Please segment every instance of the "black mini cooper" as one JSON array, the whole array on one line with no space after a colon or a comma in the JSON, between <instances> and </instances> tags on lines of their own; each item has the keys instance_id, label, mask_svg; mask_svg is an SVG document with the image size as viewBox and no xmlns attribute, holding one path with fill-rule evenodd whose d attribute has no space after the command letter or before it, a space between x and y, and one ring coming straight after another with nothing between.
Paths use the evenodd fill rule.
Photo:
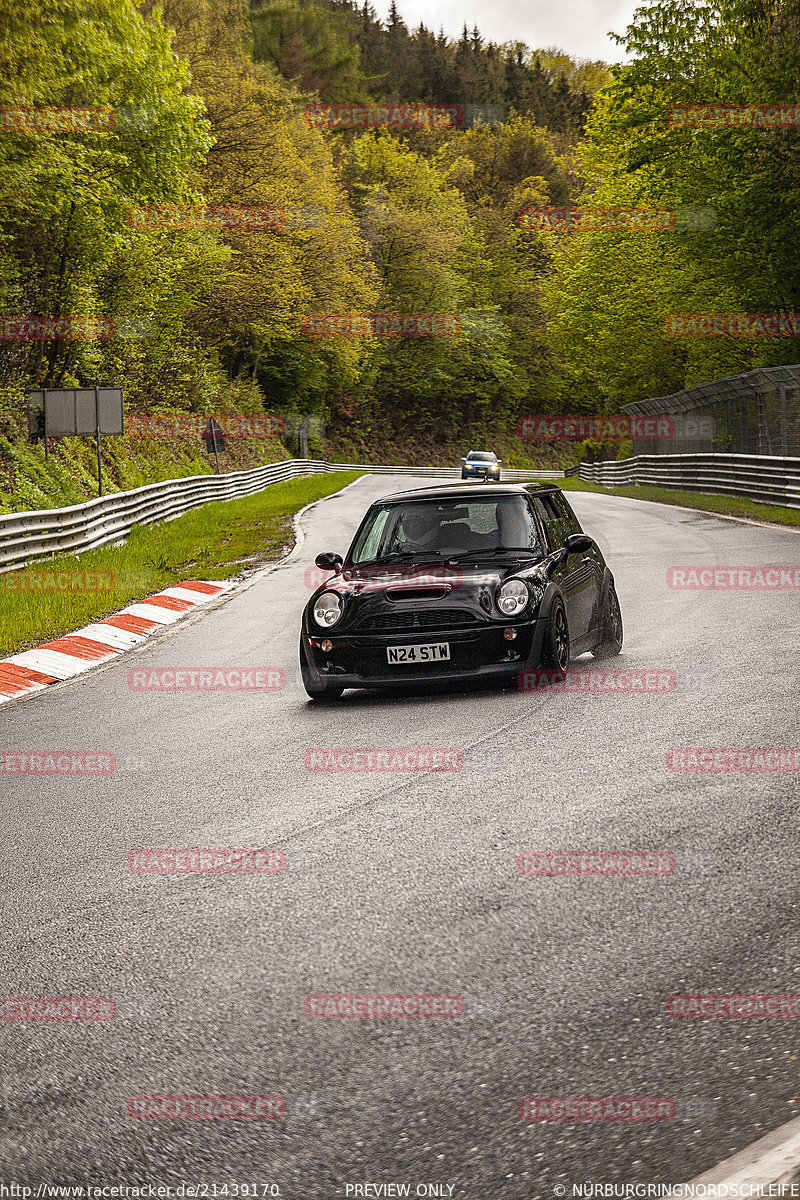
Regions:
<instances>
[{"instance_id":1,"label":"black mini cooper","mask_svg":"<svg viewBox=\"0 0 800 1200\"><path fill-rule=\"evenodd\" d=\"M344 559L332 552L318 555L316 566L336 573L312 595L303 616L300 644L301 673L306 691L315 700L335 699L346 688L388 687L396 683L512 682L521 669L541 667L564 671L572 656L588 651L601 658L618 654L622 646L622 622L612 574L595 542L585 534L561 490L552 485L517 484L494 485L458 484L393 494L371 504Z\"/></svg>"}]
</instances>

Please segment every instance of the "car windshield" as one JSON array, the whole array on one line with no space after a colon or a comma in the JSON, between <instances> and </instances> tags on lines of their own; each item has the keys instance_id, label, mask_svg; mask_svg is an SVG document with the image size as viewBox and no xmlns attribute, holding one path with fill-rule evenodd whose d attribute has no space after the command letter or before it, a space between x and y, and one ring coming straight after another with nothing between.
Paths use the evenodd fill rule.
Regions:
<instances>
[{"instance_id":1,"label":"car windshield","mask_svg":"<svg viewBox=\"0 0 800 1200\"><path fill-rule=\"evenodd\" d=\"M496 457L494 453L490 452L470 452L467 457L467 461L492 462L496 461Z\"/></svg>"},{"instance_id":2,"label":"car windshield","mask_svg":"<svg viewBox=\"0 0 800 1200\"><path fill-rule=\"evenodd\" d=\"M541 553L534 521L525 497L517 495L489 496L402 502L377 506L371 511L355 542L349 560L351 565L385 561L436 560L469 553L471 557L479 557L479 551L491 557L504 549Z\"/></svg>"}]
</instances>

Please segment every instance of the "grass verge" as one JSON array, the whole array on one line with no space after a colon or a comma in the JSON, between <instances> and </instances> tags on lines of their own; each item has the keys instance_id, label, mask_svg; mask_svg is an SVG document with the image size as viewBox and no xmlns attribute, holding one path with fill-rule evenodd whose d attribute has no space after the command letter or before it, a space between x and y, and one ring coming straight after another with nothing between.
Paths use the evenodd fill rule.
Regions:
<instances>
[{"instance_id":1,"label":"grass verge","mask_svg":"<svg viewBox=\"0 0 800 1200\"><path fill-rule=\"evenodd\" d=\"M0 574L0 654L7 655L62 635L184 579L225 580L274 561L293 544L291 517L305 505L339 490L363 473L357 471L315 475L274 484L258 494L238 500L212 502L159 526L137 526L123 546L106 546L81 554L47 559L17 571Z\"/></svg>"},{"instance_id":2,"label":"grass verge","mask_svg":"<svg viewBox=\"0 0 800 1200\"><path fill-rule=\"evenodd\" d=\"M740 517L787 526L800 527L800 510L758 503L745 498L700 493L646 485L617 488L609 488L570 477L552 480L564 490L589 492L686 507L708 512Z\"/></svg>"}]
</instances>

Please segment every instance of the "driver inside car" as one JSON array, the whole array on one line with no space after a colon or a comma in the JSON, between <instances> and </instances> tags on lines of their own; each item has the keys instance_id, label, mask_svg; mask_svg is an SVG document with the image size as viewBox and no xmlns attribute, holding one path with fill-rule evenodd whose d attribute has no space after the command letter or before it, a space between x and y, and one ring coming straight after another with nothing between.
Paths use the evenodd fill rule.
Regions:
<instances>
[{"instance_id":1,"label":"driver inside car","mask_svg":"<svg viewBox=\"0 0 800 1200\"><path fill-rule=\"evenodd\" d=\"M412 508L403 514L400 532L403 539L402 548L409 551L424 551L436 548L440 528L439 521L426 507L421 506L417 509Z\"/></svg>"}]
</instances>

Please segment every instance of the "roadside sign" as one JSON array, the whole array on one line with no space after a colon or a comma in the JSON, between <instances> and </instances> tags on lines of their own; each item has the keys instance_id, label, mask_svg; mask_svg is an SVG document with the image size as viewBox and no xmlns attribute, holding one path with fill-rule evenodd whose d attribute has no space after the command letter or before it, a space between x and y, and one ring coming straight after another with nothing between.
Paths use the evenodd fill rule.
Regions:
<instances>
[{"instance_id":1,"label":"roadside sign","mask_svg":"<svg viewBox=\"0 0 800 1200\"><path fill-rule=\"evenodd\" d=\"M101 445L101 435L124 435L123 392L121 388L102 388L96 386L82 389L45 389L29 392L27 396L28 432L32 439L43 438L46 462L49 456L49 438L90 435L95 435L97 446L98 482L99 496L103 495Z\"/></svg>"},{"instance_id":2,"label":"roadside sign","mask_svg":"<svg viewBox=\"0 0 800 1200\"><path fill-rule=\"evenodd\" d=\"M112 436L124 434L123 392L121 388L86 388L82 389L51 389L28 392L28 429L30 438L45 436L45 423L48 437L59 437L103 434Z\"/></svg>"},{"instance_id":3,"label":"roadside sign","mask_svg":"<svg viewBox=\"0 0 800 1200\"><path fill-rule=\"evenodd\" d=\"M216 466L216 473L220 475L219 452L225 450L224 435L222 428L216 420L212 417L207 422L203 435L203 439L206 443L206 451L208 455L214 454Z\"/></svg>"},{"instance_id":4,"label":"roadside sign","mask_svg":"<svg viewBox=\"0 0 800 1200\"><path fill-rule=\"evenodd\" d=\"M207 453L212 454L214 450L221 451L225 451L224 436L224 431L218 422L214 418L210 418L207 422L202 436L207 445Z\"/></svg>"}]
</instances>

